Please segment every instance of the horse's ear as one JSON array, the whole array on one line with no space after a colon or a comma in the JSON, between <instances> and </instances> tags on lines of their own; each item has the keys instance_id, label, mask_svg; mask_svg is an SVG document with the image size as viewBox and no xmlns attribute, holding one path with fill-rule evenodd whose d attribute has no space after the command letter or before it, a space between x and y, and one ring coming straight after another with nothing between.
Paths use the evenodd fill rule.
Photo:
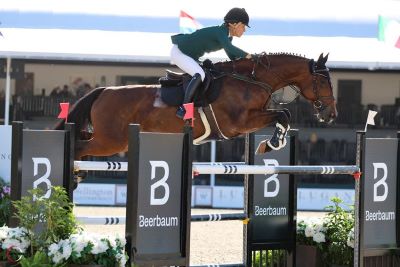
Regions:
<instances>
[{"instance_id":1,"label":"horse's ear","mask_svg":"<svg viewBox=\"0 0 400 267\"><path fill-rule=\"evenodd\" d=\"M317 61L317 63L322 63L323 57L323 53L321 53Z\"/></svg>"},{"instance_id":2,"label":"horse's ear","mask_svg":"<svg viewBox=\"0 0 400 267\"><path fill-rule=\"evenodd\" d=\"M329 53L323 58L323 63L325 64L326 63L328 59Z\"/></svg>"}]
</instances>

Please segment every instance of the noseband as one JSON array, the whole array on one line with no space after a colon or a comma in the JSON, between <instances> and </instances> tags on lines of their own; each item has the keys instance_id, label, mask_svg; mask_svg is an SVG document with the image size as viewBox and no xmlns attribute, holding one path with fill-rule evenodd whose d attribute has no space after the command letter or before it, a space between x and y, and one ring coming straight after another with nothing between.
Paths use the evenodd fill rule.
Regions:
<instances>
[{"instance_id":1,"label":"noseband","mask_svg":"<svg viewBox=\"0 0 400 267\"><path fill-rule=\"evenodd\" d=\"M330 78L328 73L329 69L326 67L322 69L316 69L316 65L313 61L311 71L312 71L313 81L312 79L313 92L315 96L316 99L313 103L314 108L320 112L327 108L328 105L324 104L323 100L321 99L326 99L330 102L334 100L334 99L333 95L327 96L321 96L319 92L319 88L317 84L317 76L321 76L328 80L329 85L332 89L332 86Z\"/></svg>"}]
</instances>

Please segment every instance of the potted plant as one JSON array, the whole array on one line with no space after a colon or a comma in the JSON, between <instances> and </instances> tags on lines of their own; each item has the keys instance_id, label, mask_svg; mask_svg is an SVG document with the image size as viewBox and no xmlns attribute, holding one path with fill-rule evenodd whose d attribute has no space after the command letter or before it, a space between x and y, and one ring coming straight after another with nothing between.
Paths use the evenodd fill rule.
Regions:
<instances>
[{"instance_id":1,"label":"potted plant","mask_svg":"<svg viewBox=\"0 0 400 267\"><path fill-rule=\"evenodd\" d=\"M124 238L114 237L92 234L86 234L82 232L80 233L71 235L69 238L50 245L48 251L48 255L53 263L58 265L63 264L68 264L67 266L73 267L91 266L114 267L116 266L125 267L128 257L125 251L125 245L126 243Z\"/></svg>"},{"instance_id":2,"label":"potted plant","mask_svg":"<svg viewBox=\"0 0 400 267\"><path fill-rule=\"evenodd\" d=\"M30 243L29 252L22 256L20 263L22 267L47 266L50 262L45 249L51 244L67 238L72 234L76 233L80 229L73 213L73 205L69 200L64 188L60 187L51 187L52 192L49 198L43 198L44 194L42 190L38 188L29 191L28 195L21 198L21 200L15 201L13 203L16 209L16 213L15 217L18 219L20 226L27 230L27 237Z\"/></svg>"},{"instance_id":3,"label":"potted plant","mask_svg":"<svg viewBox=\"0 0 400 267\"><path fill-rule=\"evenodd\" d=\"M331 200L333 204L325 208L328 212L324 218L316 219L300 220L297 225L296 267L309 267L313 266L318 267L343 267L352 266L353 260L354 234L354 210L352 206L347 210L342 208L343 202L340 198L334 197Z\"/></svg>"},{"instance_id":4,"label":"potted plant","mask_svg":"<svg viewBox=\"0 0 400 267\"><path fill-rule=\"evenodd\" d=\"M353 265L354 231L354 206L349 205L350 209L346 210L342 208L343 202L340 198L336 197L331 199L333 205L327 207L328 213L323 224L326 228L327 246L323 254L324 262L330 263L329 267L345 267Z\"/></svg>"},{"instance_id":5,"label":"potted plant","mask_svg":"<svg viewBox=\"0 0 400 267\"><path fill-rule=\"evenodd\" d=\"M324 227L323 220L319 219L304 219L306 220L301 220L297 223L296 248L296 266L301 267L317 267L321 266L322 262L321 252L323 251L326 245L325 243L326 241L325 236L326 232L326 228Z\"/></svg>"}]
</instances>

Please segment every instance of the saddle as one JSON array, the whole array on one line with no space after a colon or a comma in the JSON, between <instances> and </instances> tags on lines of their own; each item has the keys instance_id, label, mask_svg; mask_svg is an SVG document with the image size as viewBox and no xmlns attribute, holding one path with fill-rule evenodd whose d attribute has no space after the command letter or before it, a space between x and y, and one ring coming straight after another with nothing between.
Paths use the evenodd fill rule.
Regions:
<instances>
[{"instance_id":1,"label":"saddle","mask_svg":"<svg viewBox=\"0 0 400 267\"><path fill-rule=\"evenodd\" d=\"M163 102L169 106L180 106L183 102L185 90L191 79L191 75L184 73L180 73L174 72L170 70L166 70L166 76L159 79L159 82L161 86L161 98ZM222 83L222 79L219 79L221 76L216 70L209 66L205 67L203 62L203 68L205 72L206 76L204 81L200 87L197 91L194 97L194 103L195 107L204 107L214 102L218 98L221 88Z\"/></svg>"}]
</instances>

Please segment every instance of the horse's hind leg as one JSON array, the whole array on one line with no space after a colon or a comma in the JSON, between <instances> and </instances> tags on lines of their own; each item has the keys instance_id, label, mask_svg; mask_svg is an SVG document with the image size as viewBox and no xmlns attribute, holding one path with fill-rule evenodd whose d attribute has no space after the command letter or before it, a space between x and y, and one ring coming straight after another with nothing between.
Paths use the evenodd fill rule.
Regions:
<instances>
[{"instance_id":1,"label":"horse's hind leg","mask_svg":"<svg viewBox=\"0 0 400 267\"><path fill-rule=\"evenodd\" d=\"M103 143L99 143L97 138L92 138L88 140L80 140L76 141L75 148L75 160L82 160L82 157L89 155L98 156L106 156L114 154L123 150L123 145L119 145L115 144L114 148L109 149L105 149ZM89 171L83 170L74 170L73 177L76 189L78 183L79 183L85 179ZM112 142L107 142L111 145ZM120 149L116 149L117 146Z\"/></svg>"}]
</instances>

